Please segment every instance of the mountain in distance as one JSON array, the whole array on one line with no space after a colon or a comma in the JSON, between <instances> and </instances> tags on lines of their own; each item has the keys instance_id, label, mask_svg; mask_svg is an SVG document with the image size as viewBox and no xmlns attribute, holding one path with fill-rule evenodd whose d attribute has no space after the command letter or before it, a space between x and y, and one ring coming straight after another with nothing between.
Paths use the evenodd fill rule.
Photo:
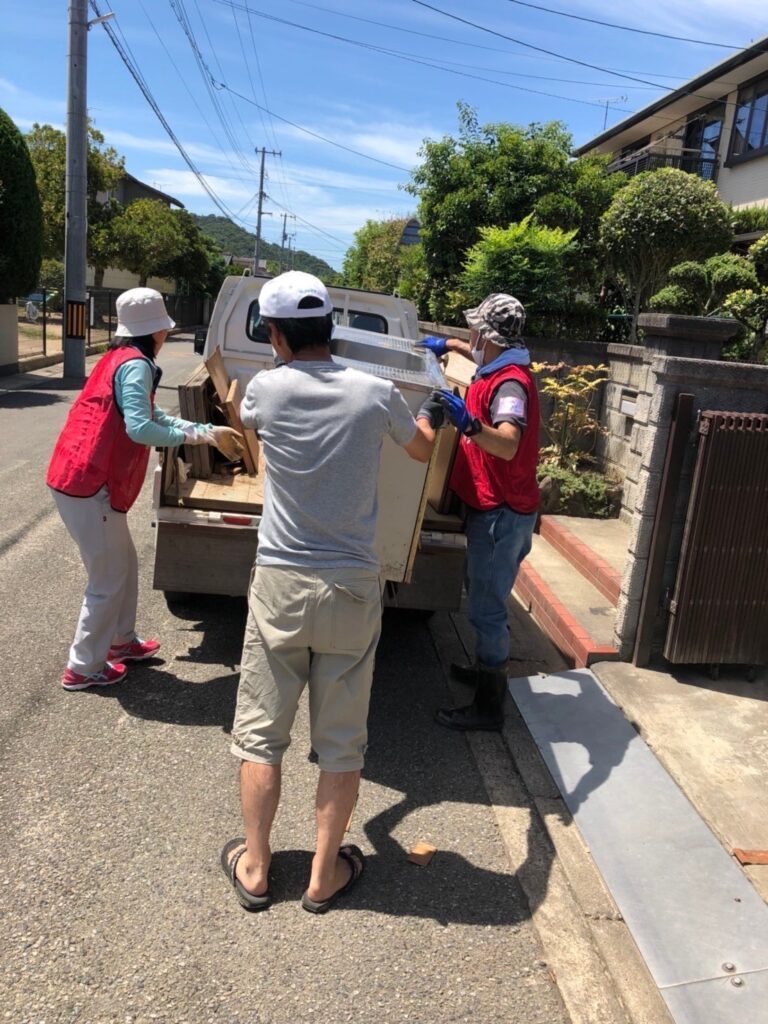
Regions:
<instances>
[{"instance_id":1,"label":"mountain in distance","mask_svg":"<svg viewBox=\"0 0 768 1024\"><path fill-rule=\"evenodd\" d=\"M192 215L199 229L216 243L226 253L238 256L252 257L254 252L255 234L237 225L228 218L220 215ZM294 256L294 269L311 273L329 283L338 278L338 272L325 261L303 250L296 250ZM260 250L260 258L276 261L280 260L281 250L280 245L262 240Z\"/></svg>"}]
</instances>

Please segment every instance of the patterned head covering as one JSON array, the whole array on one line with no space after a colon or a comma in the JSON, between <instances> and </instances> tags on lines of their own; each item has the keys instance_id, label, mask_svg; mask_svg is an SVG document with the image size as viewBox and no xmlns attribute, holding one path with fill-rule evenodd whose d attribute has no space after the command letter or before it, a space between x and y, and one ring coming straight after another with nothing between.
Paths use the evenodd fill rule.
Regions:
<instances>
[{"instance_id":1,"label":"patterned head covering","mask_svg":"<svg viewBox=\"0 0 768 1024\"><path fill-rule=\"evenodd\" d=\"M525 348L525 342L521 335L524 327L526 315L523 305L514 297L505 293L495 293L490 295L477 307L463 311L469 326L479 331L484 338L504 348Z\"/></svg>"}]
</instances>

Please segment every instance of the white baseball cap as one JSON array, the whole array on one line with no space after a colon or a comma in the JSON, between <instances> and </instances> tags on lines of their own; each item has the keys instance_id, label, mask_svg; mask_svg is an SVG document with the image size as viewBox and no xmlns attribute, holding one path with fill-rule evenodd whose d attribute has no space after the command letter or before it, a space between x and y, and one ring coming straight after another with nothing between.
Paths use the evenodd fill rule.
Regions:
<instances>
[{"instance_id":1,"label":"white baseball cap","mask_svg":"<svg viewBox=\"0 0 768 1024\"><path fill-rule=\"evenodd\" d=\"M262 288L259 294L259 311L262 318L307 318L324 316L332 311L333 306L325 286L319 278L302 271L288 271L268 281ZM303 307L301 301L308 298L320 300L320 305L313 303Z\"/></svg>"},{"instance_id":2,"label":"white baseball cap","mask_svg":"<svg viewBox=\"0 0 768 1024\"><path fill-rule=\"evenodd\" d=\"M174 328L176 324L167 314L162 296L157 290L145 287L137 287L123 293L116 299L116 309L118 325L114 335L120 337L139 337Z\"/></svg>"}]
</instances>

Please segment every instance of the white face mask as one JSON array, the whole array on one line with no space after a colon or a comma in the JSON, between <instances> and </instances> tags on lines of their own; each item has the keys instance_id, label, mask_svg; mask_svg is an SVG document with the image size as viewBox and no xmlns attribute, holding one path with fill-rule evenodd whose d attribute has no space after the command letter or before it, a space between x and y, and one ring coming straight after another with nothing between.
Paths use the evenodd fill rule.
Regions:
<instances>
[{"instance_id":1,"label":"white face mask","mask_svg":"<svg viewBox=\"0 0 768 1024\"><path fill-rule=\"evenodd\" d=\"M470 355L478 367L482 367L484 363L485 349L485 341L480 334L471 345ZM482 348L480 346L482 342Z\"/></svg>"}]
</instances>

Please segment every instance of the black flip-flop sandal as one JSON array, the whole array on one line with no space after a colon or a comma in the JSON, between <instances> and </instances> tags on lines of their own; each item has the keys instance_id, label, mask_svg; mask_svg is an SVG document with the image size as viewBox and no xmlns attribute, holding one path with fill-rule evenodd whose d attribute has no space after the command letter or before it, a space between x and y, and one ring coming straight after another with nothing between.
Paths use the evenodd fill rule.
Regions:
<instances>
[{"instance_id":1,"label":"black flip-flop sandal","mask_svg":"<svg viewBox=\"0 0 768 1024\"><path fill-rule=\"evenodd\" d=\"M301 906L307 911L314 914L324 914L343 896L350 891L362 875L365 867L365 858L360 848L352 844L346 844L339 849L338 855L350 865L351 871L350 877L346 884L339 889L324 901L313 901L305 891L301 899Z\"/></svg>"},{"instance_id":2,"label":"black flip-flop sandal","mask_svg":"<svg viewBox=\"0 0 768 1024\"><path fill-rule=\"evenodd\" d=\"M272 904L273 896L269 889L261 895L256 895L249 892L236 877L236 869L238 861L246 849L244 836L228 841L223 848L220 857L221 868L235 890L238 900L243 908L251 912L265 910ZM230 858L229 856L239 845L243 849Z\"/></svg>"}]
</instances>

